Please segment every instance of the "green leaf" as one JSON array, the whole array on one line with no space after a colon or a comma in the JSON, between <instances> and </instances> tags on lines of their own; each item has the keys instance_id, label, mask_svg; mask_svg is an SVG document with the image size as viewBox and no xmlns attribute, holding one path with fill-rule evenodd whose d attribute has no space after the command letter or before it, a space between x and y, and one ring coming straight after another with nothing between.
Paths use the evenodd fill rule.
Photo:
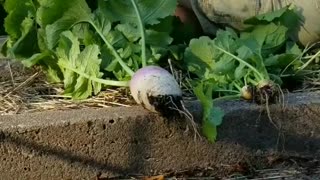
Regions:
<instances>
[{"instance_id":1,"label":"green leaf","mask_svg":"<svg viewBox=\"0 0 320 180\"><path fill-rule=\"evenodd\" d=\"M62 33L58 48L57 53L59 59L58 63L62 70L64 77L65 93L71 95L75 99L83 99L87 98L93 94L97 94L101 89L101 83L93 81L92 79L86 78L88 77L101 78L103 74L100 71L100 65L101 61L98 57L100 53L99 47L96 45L88 45L81 53L80 51L78 39L73 35L71 31L66 31Z\"/></svg>"},{"instance_id":2,"label":"green leaf","mask_svg":"<svg viewBox=\"0 0 320 180\"><path fill-rule=\"evenodd\" d=\"M189 71L198 75L198 77L203 78L211 71L212 64L214 61L214 52L211 50L213 49L212 44L211 46L212 40L208 37L204 36L197 39L192 39L189 44L184 53L184 59L185 65Z\"/></svg>"},{"instance_id":3,"label":"green leaf","mask_svg":"<svg viewBox=\"0 0 320 180\"><path fill-rule=\"evenodd\" d=\"M50 52L46 51L47 52L37 53L32 55L31 57L24 60L21 62L25 65L24 66L28 67L32 67L33 65L37 64L43 59L49 56L50 54L51 56Z\"/></svg>"},{"instance_id":4,"label":"green leaf","mask_svg":"<svg viewBox=\"0 0 320 180\"><path fill-rule=\"evenodd\" d=\"M109 34L112 28L112 24L111 22L105 14L104 12L99 9L98 10L94 12L93 16L94 18L93 17L93 22L96 26L102 33L105 37Z\"/></svg>"},{"instance_id":5,"label":"green leaf","mask_svg":"<svg viewBox=\"0 0 320 180\"><path fill-rule=\"evenodd\" d=\"M146 42L148 45L162 47L166 47L172 43L173 39L167 32L160 32L153 30L147 30L146 33Z\"/></svg>"},{"instance_id":6,"label":"green leaf","mask_svg":"<svg viewBox=\"0 0 320 180\"><path fill-rule=\"evenodd\" d=\"M278 76L280 77L281 73L284 73L281 71L285 70L287 72L285 73L293 74L297 69L303 65L302 61L299 59L299 55L293 54L288 54L278 54L265 59L264 65L268 68L268 72Z\"/></svg>"},{"instance_id":7,"label":"green leaf","mask_svg":"<svg viewBox=\"0 0 320 180\"><path fill-rule=\"evenodd\" d=\"M194 73L201 77L211 78L211 77L215 76L218 78L217 76L229 75L234 74L234 70L236 67L236 62L234 58L216 48L217 47L221 48L233 54L235 53L239 46L238 38L235 32L229 29L225 31L221 30L217 32L216 38L212 40L208 37L201 37L198 39L192 39L184 54L185 63L189 71Z\"/></svg>"},{"instance_id":8,"label":"green leaf","mask_svg":"<svg viewBox=\"0 0 320 180\"><path fill-rule=\"evenodd\" d=\"M140 38L140 34L139 29L135 26L134 26L131 24L126 23L124 24L118 24L116 27L117 30L121 32L122 32L122 33L130 42L134 42L138 40Z\"/></svg>"},{"instance_id":9,"label":"green leaf","mask_svg":"<svg viewBox=\"0 0 320 180\"><path fill-rule=\"evenodd\" d=\"M34 20L36 11L33 1L29 0L24 0L20 1L14 0L7 0L4 4L4 9L8 14L4 21L5 30L9 36L9 38L5 45L1 48L5 56L10 56L10 57L18 59L32 56L33 52L39 52L36 39L37 37L35 22Z\"/></svg>"},{"instance_id":10,"label":"green leaf","mask_svg":"<svg viewBox=\"0 0 320 180\"><path fill-rule=\"evenodd\" d=\"M279 18L284 15L287 10L288 10L289 6L288 6L275 10L271 12L265 13L249 18L244 21L245 24L249 24L256 25L261 23L262 22L266 23L273 22L274 20Z\"/></svg>"},{"instance_id":11,"label":"green leaf","mask_svg":"<svg viewBox=\"0 0 320 180\"><path fill-rule=\"evenodd\" d=\"M10 57L18 59L19 58L23 58L32 56L34 52L39 52L39 50L36 39L37 39L36 29L34 24L34 20L30 17L27 17L22 21L21 26L21 36L15 42L11 40L11 36L9 42L12 42L12 44L9 43L7 48L7 52Z\"/></svg>"},{"instance_id":12,"label":"green leaf","mask_svg":"<svg viewBox=\"0 0 320 180\"><path fill-rule=\"evenodd\" d=\"M288 28L284 26L277 26L274 24L270 24L269 26L265 27L265 29L268 28L270 29L267 36L266 37L262 50L264 54L274 53L284 45L287 39L287 34Z\"/></svg>"},{"instance_id":13,"label":"green leaf","mask_svg":"<svg viewBox=\"0 0 320 180\"><path fill-rule=\"evenodd\" d=\"M58 60L52 56L46 56L41 62L41 64L43 68L44 72L46 72L46 75L48 82L55 83L60 83L62 82L64 78L60 68L57 63Z\"/></svg>"},{"instance_id":14,"label":"green leaf","mask_svg":"<svg viewBox=\"0 0 320 180\"><path fill-rule=\"evenodd\" d=\"M45 29L41 29L39 27L36 33L37 33L37 41L40 52L46 51L50 50L48 48L48 46L46 38Z\"/></svg>"},{"instance_id":15,"label":"green leaf","mask_svg":"<svg viewBox=\"0 0 320 180\"><path fill-rule=\"evenodd\" d=\"M24 31L27 29L21 30L21 26L28 16L29 20L30 19L35 17L36 9L34 5L32 0L6 0L4 4L4 8L5 10L8 14L6 18L5 17L4 26L6 31L12 40L14 41L21 37L23 33L22 31Z\"/></svg>"},{"instance_id":16,"label":"green leaf","mask_svg":"<svg viewBox=\"0 0 320 180\"><path fill-rule=\"evenodd\" d=\"M135 2L140 10L142 21L145 25L149 24L151 25L160 23L160 19L161 19L174 14L177 4L177 0L159 0L155 1L145 0L136 0ZM133 23L138 24L137 16L132 4L129 0L108 0L104 2L100 0L100 6L109 18L110 20L115 21L119 21L123 23Z\"/></svg>"},{"instance_id":17,"label":"green leaf","mask_svg":"<svg viewBox=\"0 0 320 180\"><path fill-rule=\"evenodd\" d=\"M224 111L217 107L213 106L212 91L213 93L213 84L209 82L199 82L194 88L193 90L195 94L200 101L201 104L203 108L203 118L202 123L203 121L203 127L202 127L204 135L207 137L210 142L215 142L215 141L217 137L217 131L216 127L220 125L221 125L224 115Z\"/></svg>"},{"instance_id":18,"label":"green leaf","mask_svg":"<svg viewBox=\"0 0 320 180\"><path fill-rule=\"evenodd\" d=\"M261 48L261 50L263 54L268 54L273 53L278 50L281 46L285 44L285 42L287 39L287 30L289 29L284 26L280 26L273 23L269 23L271 24L263 25L259 25L255 26L253 30L249 32L245 32L241 33L241 39L255 39L258 43L259 44L258 48L262 47Z\"/></svg>"},{"instance_id":19,"label":"green leaf","mask_svg":"<svg viewBox=\"0 0 320 180\"><path fill-rule=\"evenodd\" d=\"M288 41L286 44L286 53L298 55L299 57L299 55L303 54L303 53L299 46L295 43L291 41Z\"/></svg>"},{"instance_id":20,"label":"green leaf","mask_svg":"<svg viewBox=\"0 0 320 180\"><path fill-rule=\"evenodd\" d=\"M49 0L37 0L39 4L39 7L37 8L36 19L37 23L39 24L41 28L45 28L46 26L51 24L53 23L64 16L64 13L69 10L72 6L77 4L80 1L78 0L67 1L63 0L53 0L55 1Z\"/></svg>"},{"instance_id":21,"label":"green leaf","mask_svg":"<svg viewBox=\"0 0 320 180\"><path fill-rule=\"evenodd\" d=\"M175 29L175 27L173 26L175 22L174 23L175 16L168 16L164 18L157 24L146 26L147 29L151 29L159 32L165 32L170 33L174 31ZM175 38L177 37L175 36L174 36Z\"/></svg>"},{"instance_id":22,"label":"green leaf","mask_svg":"<svg viewBox=\"0 0 320 180\"><path fill-rule=\"evenodd\" d=\"M102 77L103 73L100 73L100 67L101 59L98 58L99 54L99 47L96 45L90 45L85 48L81 53L78 58L77 66L80 71L88 75L93 77L100 78ZM73 92L73 97L77 99L84 99L92 95L92 88L93 90L93 94L96 95L101 91L101 83L93 81L84 77L80 75L77 80L77 82L75 88L76 92Z\"/></svg>"},{"instance_id":23,"label":"green leaf","mask_svg":"<svg viewBox=\"0 0 320 180\"><path fill-rule=\"evenodd\" d=\"M237 41L238 37L236 33L231 29L227 28L227 29L223 31L218 29L216 37L213 41L213 44L233 54L235 53L238 47L239 46ZM232 73L234 72L232 72L235 67L235 62L234 58L222 52L214 47L213 48L212 50L215 56L214 59L215 59L215 63L213 67L212 67L214 72L220 75L224 75Z\"/></svg>"},{"instance_id":24,"label":"green leaf","mask_svg":"<svg viewBox=\"0 0 320 180\"><path fill-rule=\"evenodd\" d=\"M291 4L289 5L284 7L277 10L258 15L250 18L244 21L245 24L258 25L273 23L280 25L282 25L288 28L289 34L293 40L297 40L295 36L298 31L299 31L303 24L301 22L303 21L303 17L301 17L299 8L295 7L295 6Z\"/></svg>"},{"instance_id":25,"label":"green leaf","mask_svg":"<svg viewBox=\"0 0 320 180\"><path fill-rule=\"evenodd\" d=\"M246 75L247 75L248 70L247 69L245 65L246 64L240 63L239 66L237 66L235 70L234 75L235 80L238 80L242 78Z\"/></svg>"},{"instance_id":26,"label":"green leaf","mask_svg":"<svg viewBox=\"0 0 320 180\"><path fill-rule=\"evenodd\" d=\"M108 34L106 38L115 49L123 48L123 46L125 46L128 42L128 40L126 38L120 31L115 30L113 31L112 31Z\"/></svg>"},{"instance_id":27,"label":"green leaf","mask_svg":"<svg viewBox=\"0 0 320 180\"><path fill-rule=\"evenodd\" d=\"M203 134L206 136L209 142L214 143L216 141L217 137L217 127L213 125L208 121L204 121L202 127L203 125L202 130Z\"/></svg>"},{"instance_id":28,"label":"green leaf","mask_svg":"<svg viewBox=\"0 0 320 180\"><path fill-rule=\"evenodd\" d=\"M83 22L91 22L91 11L87 4L85 0L75 0L77 1L73 1L73 4L69 9L65 11L62 17L53 23L47 26L46 27L46 37L49 49L52 49L57 45L60 35L63 31L70 30L72 26L73 26L78 23Z\"/></svg>"},{"instance_id":29,"label":"green leaf","mask_svg":"<svg viewBox=\"0 0 320 180\"><path fill-rule=\"evenodd\" d=\"M65 31L67 32L62 33L58 48L57 48L56 52L58 59L59 66L60 66L64 77L64 90L65 94L68 94L73 92L76 81L76 73L73 71L63 67L66 66L77 69L76 64L77 58L80 53L79 42L77 38L69 31ZM61 66L62 64L65 66Z\"/></svg>"}]
</instances>

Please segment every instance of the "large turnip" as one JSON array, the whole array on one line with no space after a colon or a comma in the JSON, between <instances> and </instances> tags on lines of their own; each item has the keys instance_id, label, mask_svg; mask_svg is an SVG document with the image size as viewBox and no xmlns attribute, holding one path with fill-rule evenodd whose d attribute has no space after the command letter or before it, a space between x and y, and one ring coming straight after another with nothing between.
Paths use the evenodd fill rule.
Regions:
<instances>
[{"instance_id":1,"label":"large turnip","mask_svg":"<svg viewBox=\"0 0 320 180\"><path fill-rule=\"evenodd\" d=\"M198 134L197 127L196 123L194 122L193 117L185 107L183 102L182 95L182 91L179 85L174 77L166 70L158 66L147 66L140 69L132 76L130 83L130 88L131 94L136 102L144 107L150 111L160 113L166 117L178 115L182 115L186 117L189 121L193 127L194 131Z\"/></svg>"},{"instance_id":2,"label":"large turnip","mask_svg":"<svg viewBox=\"0 0 320 180\"><path fill-rule=\"evenodd\" d=\"M160 67L156 66L148 66L138 70L133 76L130 82L130 90L132 95L134 99L137 103L143 105L147 109L153 112L158 112L165 113L170 111L170 109L182 109L182 92L177 82L173 76L166 70Z\"/></svg>"}]
</instances>

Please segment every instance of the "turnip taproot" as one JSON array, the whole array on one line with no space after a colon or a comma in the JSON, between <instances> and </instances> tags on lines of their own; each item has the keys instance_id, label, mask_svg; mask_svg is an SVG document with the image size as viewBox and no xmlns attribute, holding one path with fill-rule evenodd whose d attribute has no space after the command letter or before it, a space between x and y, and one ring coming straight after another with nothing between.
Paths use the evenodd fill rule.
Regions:
<instances>
[{"instance_id":1,"label":"turnip taproot","mask_svg":"<svg viewBox=\"0 0 320 180\"><path fill-rule=\"evenodd\" d=\"M129 85L131 93L135 101L139 104L143 105L147 109L153 112L159 112L166 111L170 108L174 108L181 109L182 95L182 91L179 86L179 85L173 76L166 70L158 66L147 66L140 69L133 75Z\"/></svg>"},{"instance_id":2,"label":"turnip taproot","mask_svg":"<svg viewBox=\"0 0 320 180\"><path fill-rule=\"evenodd\" d=\"M129 85L130 87L131 94L136 102L141 105L145 108L153 112L159 113L166 117L176 117L176 115L180 116L181 115L185 117L192 126L194 131L195 131L196 135L200 136L197 129L197 124L194 122L193 117L189 111L185 107L183 101L182 95L182 91L178 83L174 77L166 70L158 66L147 66L137 70L132 77Z\"/></svg>"}]
</instances>

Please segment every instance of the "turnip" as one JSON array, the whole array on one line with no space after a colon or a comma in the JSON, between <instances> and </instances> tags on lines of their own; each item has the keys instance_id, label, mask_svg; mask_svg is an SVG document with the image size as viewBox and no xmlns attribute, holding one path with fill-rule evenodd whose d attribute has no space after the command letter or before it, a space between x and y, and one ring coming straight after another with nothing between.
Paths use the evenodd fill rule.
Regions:
<instances>
[{"instance_id":1,"label":"turnip","mask_svg":"<svg viewBox=\"0 0 320 180\"><path fill-rule=\"evenodd\" d=\"M273 81L269 80L263 80L258 82L253 85L246 85L242 87L240 92L241 96L244 100L252 101L257 103L260 104L267 104L276 102L276 101L279 96L279 92L280 94L281 90Z\"/></svg>"},{"instance_id":2,"label":"turnip","mask_svg":"<svg viewBox=\"0 0 320 180\"><path fill-rule=\"evenodd\" d=\"M135 72L135 73L132 77L129 85L131 94L136 102L152 112L159 113L165 117L176 117L176 115L180 116L181 115L185 117L192 126L195 133L199 135L196 124L193 119L193 117L189 111L185 108L182 96L182 91L178 83L174 77L166 70L158 66L151 65L142 68Z\"/></svg>"},{"instance_id":3,"label":"turnip","mask_svg":"<svg viewBox=\"0 0 320 180\"><path fill-rule=\"evenodd\" d=\"M132 95L134 99L138 104L142 104L145 108L153 112L156 112L168 110L168 108L176 108L181 109L182 91L179 86L177 82L174 78L169 72L162 68L157 66L149 66L142 68L135 73L132 78L130 82L130 90Z\"/></svg>"},{"instance_id":4,"label":"turnip","mask_svg":"<svg viewBox=\"0 0 320 180\"><path fill-rule=\"evenodd\" d=\"M279 129L279 125L276 124L272 119L269 107L269 103L276 103L281 102L279 97L282 92L280 85L271 80L263 59L261 56L255 56L254 60L255 62L251 64L248 62L225 50L213 44L214 47L219 50L233 58L244 65L248 68L247 74L244 77L244 84L245 84L242 88L238 88L240 91L240 95L243 99L255 102L258 104L265 104L266 108L267 115L270 121L275 127L275 128ZM283 94L281 94L281 95L283 99ZM249 84L246 83L249 82Z\"/></svg>"},{"instance_id":5,"label":"turnip","mask_svg":"<svg viewBox=\"0 0 320 180\"><path fill-rule=\"evenodd\" d=\"M258 83L255 88L255 94L256 94L254 99L256 103L262 104L275 103L279 96L279 92L281 92L281 90L273 81L269 80L263 80L259 82Z\"/></svg>"},{"instance_id":6,"label":"turnip","mask_svg":"<svg viewBox=\"0 0 320 180\"><path fill-rule=\"evenodd\" d=\"M253 101L259 104L265 104L268 106L269 103L274 103L279 97L281 90L280 86L270 79L269 74L263 61L262 57L258 57L255 59L257 68L255 67L249 63L244 60L225 50L215 45L212 45L217 49L230 56L236 60L240 63L244 64L250 71L246 72L249 73L244 77L246 77L250 79L245 79L245 83L246 85L241 88L240 90L240 94L243 99ZM249 80L251 84L249 86L246 82ZM249 74L255 78L249 78L249 75Z\"/></svg>"},{"instance_id":7,"label":"turnip","mask_svg":"<svg viewBox=\"0 0 320 180\"><path fill-rule=\"evenodd\" d=\"M240 94L243 99L248 100L253 100L254 93L253 91L253 87L248 85L246 85L242 87L240 91Z\"/></svg>"}]
</instances>

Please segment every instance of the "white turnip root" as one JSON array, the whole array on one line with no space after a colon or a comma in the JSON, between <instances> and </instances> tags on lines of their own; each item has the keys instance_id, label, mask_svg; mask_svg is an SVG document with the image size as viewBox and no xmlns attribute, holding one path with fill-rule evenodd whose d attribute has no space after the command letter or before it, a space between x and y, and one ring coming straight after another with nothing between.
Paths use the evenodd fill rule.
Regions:
<instances>
[{"instance_id":1,"label":"white turnip root","mask_svg":"<svg viewBox=\"0 0 320 180\"><path fill-rule=\"evenodd\" d=\"M129 85L130 87L131 94L136 102L152 112L156 112L166 117L173 117L177 115L183 115L191 124L196 135L200 136L197 129L197 124L194 122L193 117L189 111L184 107L182 96L182 91L180 88L178 83L172 75L166 70L160 67L156 66L147 66L140 69L133 75Z\"/></svg>"},{"instance_id":2,"label":"white turnip root","mask_svg":"<svg viewBox=\"0 0 320 180\"><path fill-rule=\"evenodd\" d=\"M157 66L148 66L138 70L133 76L130 82L130 90L132 95L134 99L137 103L143 105L147 109L153 112L159 112L163 111L168 110L169 107L174 106L179 109L181 107L182 95L182 91L179 86L175 79L169 72L162 68Z\"/></svg>"}]
</instances>

